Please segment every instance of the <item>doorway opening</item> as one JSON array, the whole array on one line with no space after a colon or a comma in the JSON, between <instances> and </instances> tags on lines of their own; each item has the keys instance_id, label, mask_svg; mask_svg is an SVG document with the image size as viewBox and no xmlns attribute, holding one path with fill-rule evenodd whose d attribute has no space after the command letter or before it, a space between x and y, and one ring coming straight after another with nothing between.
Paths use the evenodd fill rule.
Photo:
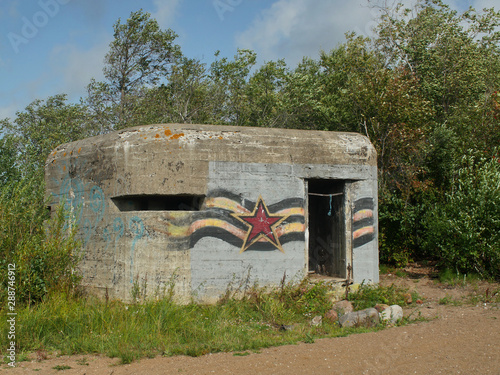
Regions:
<instances>
[{"instance_id":1,"label":"doorway opening","mask_svg":"<svg viewBox=\"0 0 500 375\"><path fill-rule=\"evenodd\" d=\"M330 277L345 278L346 274L345 226L344 199L345 181L341 180L311 179L307 180L308 188L308 215L309 237L308 251L309 253L309 272Z\"/></svg>"}]
</instances>

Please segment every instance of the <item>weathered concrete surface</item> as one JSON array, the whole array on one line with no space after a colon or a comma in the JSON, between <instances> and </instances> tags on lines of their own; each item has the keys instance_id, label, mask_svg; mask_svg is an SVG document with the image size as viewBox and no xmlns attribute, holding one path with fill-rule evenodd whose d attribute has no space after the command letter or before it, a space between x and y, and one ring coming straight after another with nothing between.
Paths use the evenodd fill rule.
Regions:
<instances>
[{"instance_id":1,"label":"weathered concrete surface","mask_svg":"<svg viewBox=\"0 0 500 375\"><path fill-rule=\"evenodd\" d=\"M203 125L168 124L137 127L59 146L49 156L46 166L47 193L52 197L51 207L63 201L79 226L84 252L81 267L84 277L84 284L100 293L107 291L111 298L130 299L133 284L139 284L148 295L159 294L174 280L177 295L189 298L193 295L203 299L214 299L222 293L231 281L234 285L257 282L262 285L277 284L283 276L301 278L306 274L308 267L308 241L313 240L308 233L308 181L312 178L343 182L343 227L346 235L341 242L344 252L337 262L352 266L355 281L378 281L376 152L369 141L359 134ZM196 207L185 198L186 194L203 201L202 207ZM168 205L174 200L175 210Z\"/></svg>"}]
</instances>

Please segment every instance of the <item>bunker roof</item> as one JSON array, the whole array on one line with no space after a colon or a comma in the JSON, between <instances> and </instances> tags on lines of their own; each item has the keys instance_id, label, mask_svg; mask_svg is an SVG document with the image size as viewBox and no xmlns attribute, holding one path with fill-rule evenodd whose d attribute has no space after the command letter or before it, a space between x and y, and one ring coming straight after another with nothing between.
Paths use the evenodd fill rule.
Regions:
<instances>
[{"instance_id":1,"label":"bunker roof","mask_svg":"<svg viewBox=\"0 0 500 375\"><path fill-rule=\"evenodd\" d=\"M53 189L65 176L81 178L86 181L93 181L108 191L115 191L114 196L119 195L120 185L127 185L126 194L155 194L160 190L175 194L206 194L209 169L218 163L230 162L248 166L255 164L280 164L288 167L290 175L301 174L301 178L333 178L327 168L334 166L354 172L345 174L346 178L369 178L365 171L376 171L376 151L367 138L357 133L343 133L335 132L228 126L180 124L157 124L130 128L61 145L48 156L46 167L47 190Z\"/></svg>"},{"instance_id":2,"label":"bunker roof","mask_svg":"<svg viewBox=\"0 0 500 375\"><path fill-rule=\"evenodd\" d=\"M153 154L164 153L173 153L186 160L243 162L248 163L281 163L347 165L351 164L376 166L376 151L366 136L356 133L302 130L275 128L241 127L218 125L174 124L159 124L134 127L61 145L49 156L47 163L69 154L73 156L83 153L94 153L98 150L102 151L123 149L124 153L140 154L145 152Z\"/></svg>"}]
</instances>

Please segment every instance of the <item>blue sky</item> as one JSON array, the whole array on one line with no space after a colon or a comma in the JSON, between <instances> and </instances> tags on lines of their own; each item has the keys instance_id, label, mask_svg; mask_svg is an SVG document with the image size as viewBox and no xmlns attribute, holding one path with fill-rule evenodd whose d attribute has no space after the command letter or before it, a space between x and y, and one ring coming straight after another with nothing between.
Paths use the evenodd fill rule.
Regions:
<instances>
[{"instance_id":1,"label":"blue sky","mask_svg":"<svg viewBox=\"0 0 500 375\"><path fill-rule=\"evenodd\" d=\"M260 62L284 58L289 66L294 66L305 56L316 58L320 50L330 50L344 41L344 32L355 31L359 34L369 35L378 12L369 6L367 0L149 0L142 1L122 0L0 0L0 118L15 117L15 112L24 109L33 99L43 99L55 94L66 93L71 101L77 102L85 93L85 88L91 78L102 79L103 60L112 39L113 25L120 17L123 23L132 12L142 8L156 18L162 28L172 28L179 36L177 41L186 56L200 58L203 62L210 63L216 50L220 50L222 56L232 57L238 48L249 48L256 51ZM453 7L463 9L471 5L479 9L486 7L499 7L500 0L449 0Z\"/></svg>"}]
</instances>

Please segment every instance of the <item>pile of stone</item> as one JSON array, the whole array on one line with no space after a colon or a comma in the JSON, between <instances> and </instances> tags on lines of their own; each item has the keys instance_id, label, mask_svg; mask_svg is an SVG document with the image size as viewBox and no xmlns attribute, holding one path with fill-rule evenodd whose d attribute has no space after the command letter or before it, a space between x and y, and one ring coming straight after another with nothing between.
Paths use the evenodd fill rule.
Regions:
<instances>
[{"instance_id":1,"label":"pile of stone","mask_svg":"<svg viewBox=\"0 0 500 375\"><path fill-rule=\"evenodd\" d=\"M388 324L395 324L403 318L403 310L401 306L397 305L390 306L383 304L379 304L372 308L368 308L363 310L354 311L352 303L346 300L342 300L333 304L333 308L325 314L324 319L331 322L338 322L341 327L371 327L385 321ZM314 318L312 324L316 326L318 321L321 322L320 316Z\"/></svg>"}]
</instances>

